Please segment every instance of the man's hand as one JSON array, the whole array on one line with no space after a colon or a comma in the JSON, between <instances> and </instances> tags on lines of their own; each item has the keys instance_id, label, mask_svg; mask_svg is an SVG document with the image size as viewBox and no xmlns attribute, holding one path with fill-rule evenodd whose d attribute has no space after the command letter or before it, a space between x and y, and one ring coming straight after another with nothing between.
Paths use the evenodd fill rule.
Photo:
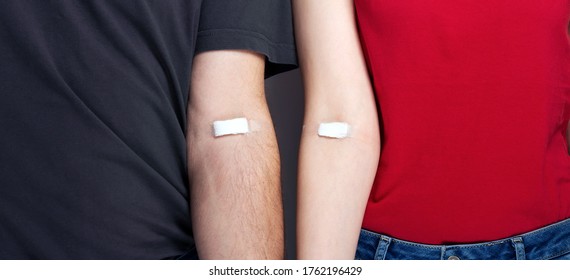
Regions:
<instances>
[{"instance_id":1,"label":"man's hand","mask_svg":"<svg viewBox=\"0 0 570 280\"><path fill-rule=\"evenodd\" d=\"M198 54L194 60L188 112L188 124L187 133L192 219L194 235L200 259L282 259L284 252L283 227L283 216L280 185L280 164L276 139L264 93L264 56L247 51L211 51ZM257 128L248 134L232 135L214 138L211 124L218 120L225 120L244 117L254 123Z\"/></svg>"}]
</instances>

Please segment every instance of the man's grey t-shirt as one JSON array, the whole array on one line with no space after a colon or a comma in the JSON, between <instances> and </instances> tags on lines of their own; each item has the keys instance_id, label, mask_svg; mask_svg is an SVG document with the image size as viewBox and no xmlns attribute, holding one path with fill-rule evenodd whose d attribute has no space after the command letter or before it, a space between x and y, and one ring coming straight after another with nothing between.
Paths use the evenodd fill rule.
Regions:
<instances>
[{"instance_id":1,"label":"man's grey t-shirt","mask_svg":"<svg viewBox=\"0 0 570 280\"><path fill-rule=\"evenodd\" d=\"M219 49L248 49L267 55L267 76L292 68L296 62L289 0L9 0L2 2L0 9L0 259L161 259L183 254L194 247L188 202L188 182L186 166L186 109L192 58L198 52Z\"/></svg>"}]
</instances>

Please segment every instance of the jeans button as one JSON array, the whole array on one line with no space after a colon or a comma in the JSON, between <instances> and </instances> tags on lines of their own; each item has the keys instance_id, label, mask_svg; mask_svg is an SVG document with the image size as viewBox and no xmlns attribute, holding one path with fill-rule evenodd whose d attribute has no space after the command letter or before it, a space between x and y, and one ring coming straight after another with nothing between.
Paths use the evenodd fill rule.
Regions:
<instances>
[{"instance_id":1,"label":"jeans button","mask_svg":"<svg viewBox=\"0 0 570 280\"><path fill-rule=\"evenodd\" d=\"M448 257L448 260L460 260L460 258L456 256L452 256Z\"/></svg>"}]
</instances>

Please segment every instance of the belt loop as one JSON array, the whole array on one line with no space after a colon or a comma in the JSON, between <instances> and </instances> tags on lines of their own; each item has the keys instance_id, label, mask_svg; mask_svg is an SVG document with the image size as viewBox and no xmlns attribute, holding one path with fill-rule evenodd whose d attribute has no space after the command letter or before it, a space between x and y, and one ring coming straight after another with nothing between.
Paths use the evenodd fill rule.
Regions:
<instances>
[{"instance_id":1,"label":"belt loop","mask_svg":"<svg viewBox=\"0 0 570 280\"><path fill-rule=\"evenodd\" d=\"M521 237L515 237L511 239L511 240L515 249L516 255L516 259L519 260L524 260L526 259L525 252L525 248L523 240Z\"/></svg>"},{"instance_id":2,"label":"belt loop","mask_svg":"<svg viewBox=\"0 0 570 280\"><path fill-rule=\"evenodd\" d=\"M377 260L384 260L386 256L387 251L392 239L391 238L387 236L381 235L380 241L375 254L374 259Z\"/></svg>"}]
</instances>

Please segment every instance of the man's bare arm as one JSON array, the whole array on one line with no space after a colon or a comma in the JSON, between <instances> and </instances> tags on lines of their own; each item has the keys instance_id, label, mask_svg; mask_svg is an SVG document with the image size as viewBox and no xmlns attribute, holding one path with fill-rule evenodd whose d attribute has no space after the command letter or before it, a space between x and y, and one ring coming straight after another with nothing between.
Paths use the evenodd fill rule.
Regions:
<instances>
[{"instance_id":1,"label":"man's bare arm","mask_svg":"<svg viewBox=\"0 0 570 280\"><path fill-rule=\"evenodd\" d=\"M264 56L246 51L210 51L195 56L188 109L188 126L187 130L189 174L190 178L192 222L197 249L201 259L282 259L284 252L282 206L280 184L280 164L277 144L264 93ZM245 116L254 125L255 131L245 134L225 136L214 138L212 128L213 121L232 119Z\"/></svg>"}]
</instances>

